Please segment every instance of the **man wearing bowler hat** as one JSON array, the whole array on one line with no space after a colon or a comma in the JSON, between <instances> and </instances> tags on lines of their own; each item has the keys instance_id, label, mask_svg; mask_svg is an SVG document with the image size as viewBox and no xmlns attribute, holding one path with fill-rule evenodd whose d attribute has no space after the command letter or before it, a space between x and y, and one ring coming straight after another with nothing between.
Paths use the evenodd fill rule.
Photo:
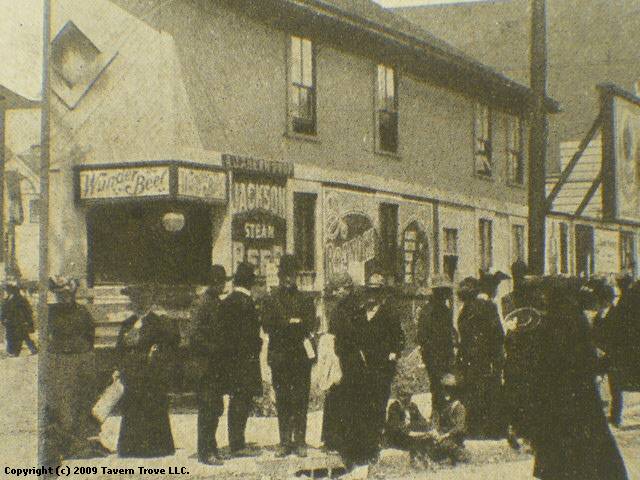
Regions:
<instances>
[{"instance_id":1,"label":"man wearing bowler hat","mask_svg":"<svg viewBox=\"0 0 640 480\"><path fill-rule=\"evenodd\" d=\"M233 292L224 299L220 308L221 322L226 343L225 351L227 352L226 364L229 373L227 383L230 400L228 410L228 421L229 443L231 455L237 457L249 456L253 454L246 448L245 439L246 424L251 408L253 397L258 396L262 393L262 383L259 357L262 345L259 318L255 303L251 295L251 289L255 282L254 266L242 261L235 271Z\"/></svg>"},{"instance_id":2,"label":"man wearing bowler hat","mask_svg":"<svg viewBox=\"0 0 640 480\"><path fill-rule=\"evenodd\" d=\"M263 318L263 328L269 336L268 362L271 368L277 408L280 439L280 447L276 455L281 457L294 453L301 457L306 457L306 430L310 385L310 376L312 364L315 359L314 347L310 341L315 322L315 310L313 301L297 289L296 279L298 270L296 259L293 255L284 255L281 259L278 274L280 285L266 300Z\"/></svg>"},{"instance_id":3,"label":"man wearing bowler hat","mask_svg":"<svg viewBox=\"0 0 640 480\"><path fill-rule=\"evenodd\" d=\"M226 271L222 265L213 265L210 273L209 286L194 316L194 328L191 340L191 348L198 361L198 383L197 452L199 462L211 465L222 465L222 460L218 452L216 440L216 435L219 419L223 412L223 396L226 390L226 376L228 372L226 353L226 341L220 317L221 296L224 291L226 282Z\"/></svg>"}]
</instances>

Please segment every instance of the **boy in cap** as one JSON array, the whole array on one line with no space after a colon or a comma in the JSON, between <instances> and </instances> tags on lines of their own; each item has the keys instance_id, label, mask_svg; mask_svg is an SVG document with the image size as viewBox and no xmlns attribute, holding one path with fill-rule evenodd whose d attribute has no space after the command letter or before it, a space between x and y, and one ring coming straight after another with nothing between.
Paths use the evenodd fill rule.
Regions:
<instances>
[{"instance_id":1,"label":"boy in cap","mask_svg":"<svg viewBox=\"0 0 640 480\"><path fill-rule=\"evenodd\" d=\"M278 271L279 287L272 292L265 302L263 318L263 329L269 336L268 362L271 368L278 416L280 443L277 456L282 457L294 453L300 457L307 457L306 439L307 413L309 399L311 367L315 357L314 348L310 341L315 323L315 307L312 300L299 291L296 284L298 270L296 258L288 254L282 256Z\"/></svg>"},{"instance_id":2,"label":"boy in cap","mask_svg":"<svg viewBox=\"0 0 640 480\"><path fill-rule=\"evenodd\" d=\"M226 365L226 341L220 319L221 296L224 291L226 283L226 271L222 265L213 265L210 273L209 286L194 316L194 329L190 343L194 353L198 358L198 385L197 452L199 462L211 465L222 465L223 461L219 454L216 441L216 435L219 419L223 412L223 396L226 390L225 380L228 369Z\"/></svg>"},{"instance_id":3,"label":"boy in cap","mask_svg":"<svg viewBox=\"0 0 640 480\"><path fill-rule=\"evenodd\" d=\"M7 354L11 357L15 357L19 356L21 351L23 342L27 345L32 355L37 354L37 349L29 334L34 332L34 327L32 309L28 301L21 293L19 283L15 280L9 280L5 287L7 293L7 297L3 302L1 311L3 324L6 332L6 342Z\"/></svg>"}]
</instances>

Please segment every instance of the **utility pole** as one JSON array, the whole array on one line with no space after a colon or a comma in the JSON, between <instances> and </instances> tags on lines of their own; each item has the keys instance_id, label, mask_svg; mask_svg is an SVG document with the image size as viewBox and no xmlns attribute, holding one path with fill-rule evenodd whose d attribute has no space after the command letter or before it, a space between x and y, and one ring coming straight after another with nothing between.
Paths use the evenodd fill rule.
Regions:
<instances>
[{"instance_id":1,"label":"utility pole","mask_svg":"<svg viewBox=\"0 0 640 480\"><path fill-rule=\"evenodd\" d=\"M48 306L47 302L49 277L48 250L49 212L49 177L50 155L50 87L49 82L50 64L49 59L50 51L51 0L43 0L43 54L41 108L41 147L40 170L40 212L39 235L39 280L38 323L39 343L40 348L38 368L38 457L40 465L50 466L51 459L47 426L46 409L48 394L49 357L47 340L48 332Z\"/></svg>"},{"instance_id":2,"label":"utility pole","mask_svg":"<svg viewBox=\"0 0 640 480\"><path fill-rule=\"evenodd\" d=\"M530 62L530 81L534 96L534 104L530 122L531 126L529 149L529 190L528 194L529 216L529 267L532 273L540 275L544 273L545 261L545 243L546 193L545 189L548 136L548 120L545 105L547 82L547 49L546 0L532 0Z\"/></svg>"}]
</instances>

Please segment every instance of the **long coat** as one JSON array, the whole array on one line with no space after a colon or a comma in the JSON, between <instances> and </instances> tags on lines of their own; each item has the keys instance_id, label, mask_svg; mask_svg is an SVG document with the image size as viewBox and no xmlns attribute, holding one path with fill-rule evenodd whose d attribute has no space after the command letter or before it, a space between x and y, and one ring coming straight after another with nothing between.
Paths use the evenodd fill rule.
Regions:
<instances>
[{"instance_id":1,"label":"long coat","mask_svg":"<svg viewBox=\"0 0 640 480\"><path fill-rule=\"evenodd\" d=\"M219 297L207 291L195 311L193 319L193 328L189 344L192 354L196 361L194 366L197 370L195 376L201 389L207 387L220 394L224 394L227 390L229 367L227 356L227 341L225 335L225 330L221 320L220 309L222 303Z\"/></svg>"},{"instance_id":2,"label":"long coat","mask_svg":"<svg viewBox=\"0 0 640 480\"><path fill-rule=\"evenodd\" d=\"M118 454L123 457L158 457L172 455L175 451L169 420L169 404L168 393L173 379L171 374L174 366L175 353L180 341L180 335L174 322L152 312L143 316L140 323L137 315L128 318L121 327L116 346L120 361L121 378L124 385L124 394L122 400L122 418L118 443Z\"/></svg>"},{"instance_id":3,"label":"long coat","mask_svg":"<svg viewBox=\"0 0 640 480\"><path fill-rule=\"evenodd\" d=\"M20 294L13 294L3 301L1 312L2 318L2 323L5 327L7 331L7 336L12 335L24 335L27 333L32 333L34 329L32 309L28 301Z\"/></svg>"},{"instance_id":4,"label":"long coat","mask_svg":"<svg viewBox=\"0 0 640 480\"><path fill-rule=\"evenodd\" d=\"M226 344L225 352L230 372L227 379L228 393L233 394L256 396L262 394L262 383L259 357L262 345L262 340L260 336L260 323L258 313L253 299L248 295L239 291L234 291L224 299L220 307L220 320L224 333L224 337Z\"/></svg>"},{"instance_id":5,"label":"long coat","mask_svg":"<svg viewBox=\"0 0 640 480\"><path fill-rule=\"evenodd\" d=\"M537 411L536 420L538 427L532 441L535 453L535 466L534 475L541 480L594 480L598 479L617 480L627 480L626 470L615 441L608 427L595 381L595 374L597 366L597 355L591 339L587 320L580 312L562 311L554 311L544 320L541 359L537 372L542 378L538 385Z\"/></svg>"},{"instance_id":6,"label":"long coat","mask_svg":"<svg viewBox=\"0 0 640 480\"><path fill-rule=\"evenodd\" d=\"M453 325L453 312L446 304L430 301L423 307L418 320L418 343L421 348L423 360L427 368L431 372L437 372L436 376L440 376L445 373L449 372L453 365L454 359L454 345L455 331Z\"/></svg>"},{"instance_id":7,"label":"long coat","mask_svg":"<svg viewBox=\"0 0 640 480\"><path fill-rule=\"evenodd\" d=\"M262 319L264 331L269 335L269 342L268 361L272 368L285 368L289 370L308 370L312 364L302 343L310 336L313 330L315 322L315 308L312 300L296 289L277 288L265 301ZM300 319L299 323L290 323L291 317Z\"/></svg>"},{"instance_id":8,"label":"long coat","mask_svg":"<svg viewBox=\"0 0 640 480\"><path fill-rule=\"evenodd\" d=\"M468 419L469 435L481 437L502 437L504 429L500 417L504 411L501 392L501 375L504 359L503 353L504 333L495 303L488 300L474 299L463 306L458 319L458 327L460 335L460 344L458 354L458 362L462 379L463 401L468 411Z\"/></svg>"}]
</instances>

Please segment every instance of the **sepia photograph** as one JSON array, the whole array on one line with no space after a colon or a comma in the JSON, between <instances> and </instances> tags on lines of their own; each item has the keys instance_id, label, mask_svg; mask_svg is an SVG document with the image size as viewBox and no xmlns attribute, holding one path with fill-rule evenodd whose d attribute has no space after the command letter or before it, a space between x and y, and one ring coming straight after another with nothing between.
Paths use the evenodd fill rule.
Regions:
<instances>
[{"instance_id":1,"label":"sepia photograph","mask_svg":"<svg viewBox=\"0 0 640 480\"><path fill-rule=\"evenodd\" d=\"M359 480L640 480L640 0L0 0L0 478L263 480L326 479Z\"/></svg>"}]
</instances>

